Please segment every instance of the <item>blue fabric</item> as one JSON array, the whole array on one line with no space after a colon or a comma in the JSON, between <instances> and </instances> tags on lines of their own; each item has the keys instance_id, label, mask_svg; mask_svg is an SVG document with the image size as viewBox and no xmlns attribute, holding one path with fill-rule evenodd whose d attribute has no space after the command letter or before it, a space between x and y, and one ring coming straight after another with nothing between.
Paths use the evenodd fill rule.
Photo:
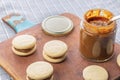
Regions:
<instances>
[{"instance_id":1,"label":"blue fabric","mask_svg":"<svg viewBox=\"0 0 120 80\"><path fill-rule=\"evenodd\" d=\"M14 21L18 20L16 21L18 21L22 19L24 17L22 16L13 16L9 19L7 20L9 21L7 21L9 25L12 25L10 26L15 27L15 25Z\"/></svg>"},{"instance_id":2,"label":"blue fabric","mask_svg":"<svg viewBox=\"0 0 120 80\"><path fill-rule=\"evenodd\" d=\"M22 17L24 16L11 16L11 18L7 20L8 23L17 33L29 28L30 28L36 24L28 20L26 20ZM18 23L15 23L16 20ZM23 19L25 20L22 20Z\"/></svg>"},{"instance_id":3,"label":"blue fabric","mask_svg":"<svg viewBox=\"0 0 120 80\"><path fill-rule=\"evenodd\" d=\"M36 24L30 21L26 20L25 21L19 24L15 27L14 28L16 32L19 32L32 27Z\"/></svg>"}]
</instances>

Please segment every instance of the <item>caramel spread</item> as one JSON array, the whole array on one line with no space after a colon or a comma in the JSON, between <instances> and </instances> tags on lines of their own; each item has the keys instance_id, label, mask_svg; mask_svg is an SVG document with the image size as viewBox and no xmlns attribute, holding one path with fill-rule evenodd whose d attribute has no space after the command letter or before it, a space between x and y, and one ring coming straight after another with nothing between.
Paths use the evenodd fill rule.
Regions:
<instances>
[{"instance_id":1,"label":"caramel spread","mask_svg":"<svg viewBox=\"0 0 120 80\"><path fill-rule=\"evenodd\" d=\"M80 39L80 50L83 55L88 58L91 59L101 60L109 58L111 56L112 56L113 51L114 49L113 50L114 44L114 37L115 33L108 34L105 36L102 35L98 37L97 35L91 35L87 33L83 30L81 30L80 33L81 34Z\"/></svg>"},{"instance_id":2,"label":"caramel spread","mask_svg":"<svg viewBox=\"0 0 120 80\"><path fill-rule=\"evenodd\" d=\"M108 24L106 23L110 20L109 19L102 17L95 17L88 19L88 21L89 23L98 27L101 26L107 26Z\"/></svg>"},{"instance_id":3,"label":"caramel spread","mask_svg":"<svg viewBox=\"0 0 120 80\"><path fill-rule=\"evenodd\" d=\"M15 50L16 50L20 52L26 53L33 49L35 47L28 49L16 49L14 46Z\"/></svg>"},{"instance_id":4,"label":"caramel spread","mask_svg":"<svg viewBox=\"0 0 120 80\"><path fill-rule=\"evenodd\" d=\"M80 30L80 51L82 55L88 59L89 59L100 62L105 61L110 58L113 54L114 50L114 45L116 30L116 26L115 22L110 23L112 24L107 24L107 23L113 15L112 14L111 15L109 11L96 9L97 10L92 10L87 12L85 15L85 21L83 21L82 25L81 23L82 28ZM102 17L101 15L102 12Z\"/></svg>"}]
</instances>

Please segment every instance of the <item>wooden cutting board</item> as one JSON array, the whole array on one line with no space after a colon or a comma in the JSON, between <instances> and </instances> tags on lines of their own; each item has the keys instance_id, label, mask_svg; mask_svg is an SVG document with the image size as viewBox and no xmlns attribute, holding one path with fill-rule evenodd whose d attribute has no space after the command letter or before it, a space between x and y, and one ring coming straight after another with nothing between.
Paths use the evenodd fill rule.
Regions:
<instances>
[{"instance_id":1,"label":"wooden cutting board","mask_svg":"<svg viewBox=\"0 0 120 80\"><path fill-rule=\"evenodd\" d=\"M44 34L42 30L41 29L41 24L39 24L29 29L19 33L15 36L22 34L30 34L36 37L37 41L37 48L36 52L32 55L25 57L21 57L14 54L11 49L11 42L13 38L7 40L1 43L0 44L0 65L16 80L26 80L26 70L27 66L33 62L37 61L41 61L44 60L42 54L43 47L46 42L50 40L56 39L61 40L67 43L69 47L68 53L67 54L67 58L64 62L57 64L52 64L54 68L54 76L55 80L83 80L82 73L83 70L86 66L95 64L103 67L106 68L109 73L109 80L113 80L116 77L120 75L120 67L117 66L116 61L116 57L120 51L120 45L116 44L115 45L115 50L114 54L115 54L112 59L106 62L102 63L96 63L90 62L85 59L84 59L80 56L79 47L79 34L80 28L79 30L80 19L76 16L72 14L68 13L65 13L61 15L63 15L69 18L73 21L74 25L74 30L68 35L61 37L55 37Z\"/></svg>"}]
</instances>

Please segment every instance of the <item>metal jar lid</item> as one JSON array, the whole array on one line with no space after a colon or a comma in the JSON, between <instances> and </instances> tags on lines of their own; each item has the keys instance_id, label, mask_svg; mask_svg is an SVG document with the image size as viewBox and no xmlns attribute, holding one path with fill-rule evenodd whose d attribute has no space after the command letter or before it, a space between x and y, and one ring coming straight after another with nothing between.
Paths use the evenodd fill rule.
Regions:
<instances>
[{"instance_id":1,"label":"metal jar lid","mask_svg":"<svg viewBox=\"0 0 120 80\"><path fill-rule=\"evenodd\" d=\"M73 27L73 22L68 18L64 16L51 16L47 18L42 22L42 27L43 31L51 35L56 36L61 36L67 34L72 31Z\"/></svg>"}]
</instances>

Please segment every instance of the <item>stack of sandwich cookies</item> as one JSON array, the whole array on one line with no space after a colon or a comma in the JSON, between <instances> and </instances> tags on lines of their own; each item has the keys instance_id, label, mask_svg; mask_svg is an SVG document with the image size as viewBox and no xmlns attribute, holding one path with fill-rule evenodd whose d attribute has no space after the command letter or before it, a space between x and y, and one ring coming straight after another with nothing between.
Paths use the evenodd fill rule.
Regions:
<instances>
[{"instance_id":1,"label":"stack of sandwich cookies","mask_svg":"<svg viewBox=\"0 0 120 80\"><path fill-rule=\"evenodd\" d=\"M39 62L35 62L29 65L26 70L27 76L26 75L27 80L54 80L53 75L53 67L50 63L43 61L37 61Z\"/></svg>"},{"instance_id":2,"label":"stack of sandwich cookies","mask_svg":"<svg viewBox=\"0 0 120 80\"><path fill-rule=\"evenodd\" d=\"M22 56L26 56L34 53L36 49L36 38L31 35L22 35L15 37L12 41L12 51L17 55Z\"/></svg>"},{"instance_id":3,"label":"stack of sandwich cookies","mask_svg":"<svg viewBox=\"0 0 120 80\"><path fill-rule=\"evenodd\" d=\"M64 59L65 61L66 55L68 48L67 44L62 41L58 40L51 40L53 41L49 41L44 45L43 50L43 58L48 61L54 63L58 63L63 61Z\"/></svg>"}]
</instances>

